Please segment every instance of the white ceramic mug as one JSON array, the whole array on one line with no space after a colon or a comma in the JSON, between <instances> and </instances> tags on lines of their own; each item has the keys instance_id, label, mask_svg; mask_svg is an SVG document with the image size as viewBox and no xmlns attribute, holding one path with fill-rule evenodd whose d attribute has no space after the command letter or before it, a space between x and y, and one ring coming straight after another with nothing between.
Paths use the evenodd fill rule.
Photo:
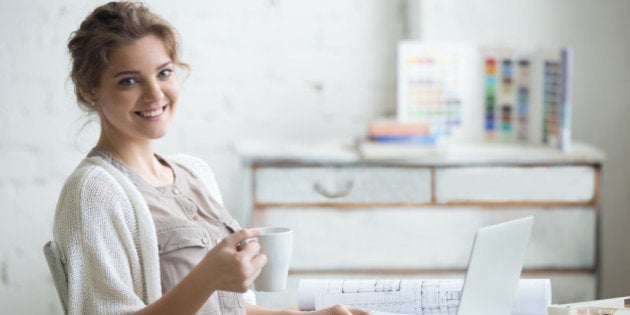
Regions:
<instances>
[{"instance_id":1,"label":"white ceramic mug","mask_svg":"<svg viewBox=\"0 0 630 315\"><path fill-rule=\"evenodd\" d=\"M267 264L263 267L261 272L254 282L254 287L256 291L263 291L267 292L282 291L286 289L288 273L292 253L293 237L292 229L281 227L262 227L258 229L262 232L257 238L259 245L260 243L261 252L267 256Z\"/></svg>"}]
</instances>

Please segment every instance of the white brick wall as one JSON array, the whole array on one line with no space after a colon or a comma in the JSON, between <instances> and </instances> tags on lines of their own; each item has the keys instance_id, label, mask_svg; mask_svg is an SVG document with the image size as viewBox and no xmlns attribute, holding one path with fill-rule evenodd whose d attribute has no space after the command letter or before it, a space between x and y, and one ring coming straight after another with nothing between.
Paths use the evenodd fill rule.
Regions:
<instances>
[{"instance_id":1,"label":"white brick wall","mask_svg":"<svg viewBox=\"0 0 630 315\"><path fill-rule=\"evenodd\" d=\"M395 44L404 34L404 1L359 0L173 1L148 1L151 7L178 28L183 38L184 60L192 66L191 74L184 84L180 110L170 134L158 144L162 153L185 152L205 158L215 169L228 206L235 205L240 195L234 180L240 163L230 145L236 141L256 137L276 137L304 140L316 140L334 137L347 138L362 134L368 119L393 111L395 104ZM51 225L58 194L65 178L94 143L99 130L93 125L81 130L85 119L75 105L71 82L68 78L69 61L65 46L70 33L100 1L3 0L0 4L0 83L3 99L0 105L0 314L61 314L59 304L42 252L42 246L51 236Z\"/></svg>"},{"instance_id":2,"label":"white brick wall","mask_svg":"<svg viewBox=\"0 0 630 315\"><path fill-rule=\"evenodd\" d=\"M368 119L395 110L395 44L405 33L405 3L420 10L415 16L426 17L421 25L409 25L415 34L438 38L436 30L453 31L442 36L452 39L462 36L473 41L474 25L488 29L486 0L462 4L458 1L422 0L428 5L418 6L418 0L154 0L148 0L150 5L179 29L184 41L184 59L192 65L191 75L184 84L180 111L170 134L158 144L162 153L185 152L205 158L214 168L229 208L237 204L241 194L235 179L239 164L231 144L242 139L257 137L316 140L334 137L347 138L362 134ZM1 0L0 5L0 204L0 314L60 314L60 308L41 250L45 241L51 238L51 223L58 193L65 178L94 143L99 129L93 125L81 130L85 119L76 108L68 74L69 64L65 45L70 33L95 6L106 1L55 0ZM543 32L544 40L567 40L581 49L576 56L576 87L574 127L576 137L600 146L609 154L604 177L603 255L604 295L628 295L628 260L630 173L627 165L629 124L627 74L630 46L626 38L630 19L627 0L615 0L603 5L566 0L550 8L544 0L534 3L542 18L554 12L565 12L557 34ZM543 40L536 27L530 27L528 37Z\"/></svg>"}]
</instances>

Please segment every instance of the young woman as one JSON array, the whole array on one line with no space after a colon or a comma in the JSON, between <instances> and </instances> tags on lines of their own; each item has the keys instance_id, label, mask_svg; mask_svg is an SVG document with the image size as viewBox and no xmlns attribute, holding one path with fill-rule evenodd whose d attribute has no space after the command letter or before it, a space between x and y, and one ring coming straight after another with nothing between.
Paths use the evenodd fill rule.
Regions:
<instances>
[{"instance_id":1,"label":"young woman","mask_svg":"<svg viewBox=\"0 0 630 315\"><path fill-rule=\"evenodd\" d=\"M248 243L242 248L237 247L241 241L258 235L256 230L242 229L224 208L212 171L202 160L188 156L163 157L155 153L153 142L166 134L178 106L179 88L175 70L187 67L180 59L176 34L172 27L141 4L126 2L111 2L95 9L72 35L68 45L72 60L71 75L79 105L100 118L101 132L96 145L70 176L61 193L54 222L54 238L63 252L69 288L69 314L76 314L256 314L290 314L299 312L290 310L276 311L255 306L249 286L259 273L267 258L261 254L257 243ZM315 312L321 314L363 314L367 311L339 306Z\"/></svg>"}]
</instances>

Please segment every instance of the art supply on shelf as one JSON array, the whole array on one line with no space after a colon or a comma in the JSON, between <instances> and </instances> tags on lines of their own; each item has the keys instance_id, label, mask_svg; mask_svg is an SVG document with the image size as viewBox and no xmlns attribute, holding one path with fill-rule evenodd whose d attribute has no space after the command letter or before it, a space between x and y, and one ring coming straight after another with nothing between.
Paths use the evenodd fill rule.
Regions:
<instances>
[{"instance_id":1,"label":"art supply on shelf","mask_svg":"<svg viewBox=\"0 0 630 315\"><path fill-rule=\"evenodd\" d=\"M497 71L497 66L495 58L490 57L485 60L485 125L486 139L491 141L495 139L495 112L497 97L496 93Z\"/></svg>"},{"instance_id":2,"label":"art supply on shelf","mask_svg":"<svg viewBox=\"0 0 630 315\"><path fill-rule=\"evenodd\" d=\"M397 120L401 122L420 122L426 124L429 136L436 141L483 140L492 142L545 145L567 151L571 143L572 71L573 54L570 48L540 49L506 46L480 46L458 43L434 43L419 41L402 41L398 48L398 89Z\"/></svg>"},{"instance_id":3,"label":"art supply on shelf","mask_svg":"<svg viewBox=\"0 0 630 315\"><path fill-rule=\"evenodd\" d=\"M462 106L465 96L462 90L467 71L466 61L469 56L469 46L457 44L427 44L416 41L404 41L399 44L398 51L398 92L397 119L401 122L410 122L423 123L427 125L429 138L449 137L462 124Z\"/></svg>"},{"instance_id":4,"label":"art supply on shelf","mask_svg":"<svg viewBox=\"0 0 630 315\"><path fill-rule=\"evenodd\" d=\"M530 100L530 88L529 84L530 80L530 61L527 59L520 59L518 62L518 71L519 73L517 81L517 119L516 123L517 127L517 140L521 142L526 142L528 139L528 128Z\"/></svg>"}]
</instances>

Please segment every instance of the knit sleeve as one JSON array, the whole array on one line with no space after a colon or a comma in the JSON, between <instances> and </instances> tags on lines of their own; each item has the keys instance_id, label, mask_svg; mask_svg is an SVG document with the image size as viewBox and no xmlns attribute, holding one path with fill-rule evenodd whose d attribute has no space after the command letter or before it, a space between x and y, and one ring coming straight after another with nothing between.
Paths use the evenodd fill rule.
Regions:
<instances>
[{"instance_id":1,"label":"knit sleeve","mask_svg":"<svg viewBox=\"0 0 630 315\"><path fill-rule=\"evenodd\" d=\"M133 312L145 306L141 259L134 243L137 227L134 218L134 212L121 187L103 170L97 167L78 169L67 181L60 197L55 217L54 236L65 258L65 267L68 279L69 295L68 314L121 314Z\"/></svg>"}]
</instances>

